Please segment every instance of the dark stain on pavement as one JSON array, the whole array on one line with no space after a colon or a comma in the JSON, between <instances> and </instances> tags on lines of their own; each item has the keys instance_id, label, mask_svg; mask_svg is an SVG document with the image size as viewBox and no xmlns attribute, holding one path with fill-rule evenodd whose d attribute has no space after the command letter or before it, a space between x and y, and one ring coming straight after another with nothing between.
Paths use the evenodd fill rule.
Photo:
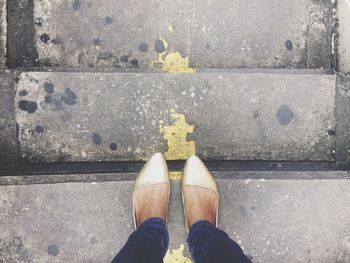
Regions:
<instances>
[{"instance_id":1,"label":"dark stain on pavement","mask_svg":"<svg viewBox=\"0 0 350 263\"><path fill-rule=\"evenodd\" d=\"M46 93L49 94L53 94L54 92L54 86L50 81L46 81L44 84L44 88Z\"/></svg>"},{"instance_id":2,"label":"dark stain on pavement","mask_svg":"<svg viewBox=\"0 0 350 263\"><path fill-rule=\"evenodd\" d=\"M117 149L117 144L113 142L113 143L110 144L110 148L112 151L116 151Z\"/></svg>"},{"instance_id":3,"label":"dark stain on pavement","mask_svg":"<svg viewBox=\"0 0 350 263\"><path fill-rule=\"evenodd\" d=\"M157 39L155 43L155 49L158 53L162 53L165 52L165 49L163 41L162 41L159 39Z\"/></svg>"},{"instance_id":4,"label":"dark stain on pavement","mask_svg":"<svg viewBox=\"0 0 350 263\"><path fill-rule=\"evenodd\" d=\"M137 67L138 65L138 60L137 59L133 59L132 58L131 63L133 67Z\"/></svg>"},{"instance_id":5,"label":"dark stain on pavement","mask_svg":"<svg viewBox=\"0 0 350 263\"><path fill-rule=\"evenodd\" d=\"M62 99L66 104L72 106L70 105L75 105L76 103L77 96L76 95L70 88L66 88L64 93L61 98L62 98Z\"/></svg>"},{"instance_id":6,"label":"dark stain on pavement","mask_svg":"<svg viewBox=\"0 0 350 263\"><path fill-rule=\"evenodd\" d=\"M28 112L30 114L34 113L35 111L36 113L37 107L37 103L33 101L32 101L23 100L19 101L19 108L24 111Z\"/></svg>"},{"instance_id":7,"label":"dark stain on pavement","mask_svg":"<svg viewBox=\"0 0 350 263\"><path fill-rule=\"evenodd\" d=\"M28 95L28 91L26 90L22 90L19 92L19 96L24 97Z\"/></svg>"},{"instance_id":8,"label":"dark stain on pavement","mask_svg":"<svg viewBox=\"0 0 350 263\"><path fill-rule=\"evenodd\" d=\"M112 24L113 22L113 17L110 16L106 16L104 19L105 24L107 25L108 24Z\"/></svg>"},{"instance_id":9,"label":"dark stain on pavement","mask_svg":"<svg viewBox=\"0 0 350 263\"><path fill-rule=\"evenodd\" d=\"M38 125L37 127L36 125L35 132L38 134L43 134L44 132L44 128L42 126Z\"/></svg>"},{"instance_id":10,"label":"dark stain on pavement","mask_svg":"<svg viewBox=\"0 0 350 263\"><path fill-rule=\"evenodd\" d=\"M79 11L81 8L81 1L79 0L75 0L72 4L73 10L75 11Z\"/></svg>"},{"instance_id":11,"label":"dark stain on pavement","mask_svg":"<svg viewBox=\"0 0 350 263\"><path fill-rule=\"evenodd\" d=\"M113 58L113 54L111 52L107 51L101 53L96 57L100 60L109 60Z\"/></svg>"},{"instance_id":12,"label":"dark stain on pavement","mask_svg":"<svg viewBox=\"0 0 350 263\"><path fill-rule=\"evenodd\" d=\"M50 40L50 36L46 33L43 33L40 37L40 39L43 43L48 44L49 40Z\"/></svg>"},{"instance_id":13,"label":"dark stain on pavement","mask_svg":"<svg viewBox=\"0 0 350 263\"><path fill-rule=\"evenodd\" d=\"M129 60L129 56L127 55L123 55L122 57L121 55L120 61L124 63L127 63Z\"/></svg>"},{"instance_id":14,"label":"dark stain on pavement","mask_svg":"<svg viewBox=\"0 0 350 263\"><path fill-rule=\"evenodd\" d=\"M148 51L148 47L149 48L147 43L144 43L140 44L139 48L141 52L145 52L144 53Z\"/></svg>"},{"instance_id":15,"label":"dark stain on pavement","mask_svg":"<svg viewBox=\"0 0 350 263\"><path fill-rule=\"evenodd\" d=\"M94 134L93 132L92 138L92 142L93 140L94 144L99 145L101 145L102 140L100 135L99 134L95 132Z\"/></svg>"},{"instance_id":16,"label":"dark stain on pavement","mask_svg":"<svg viewBox=\"0 0 350 263\"><path fill-rule=\"evenodd\" d=\"M290 52L293 48L293 42L291 40L287 40L285 43L285 46Z\"/></svg>"},{"instance_id":17,"label":"dark stain on pavement","mask_svg":"<svg viewBox=\"0 0 350 263\"><path fill-rule=\"evenodd\" d=\"M47 253L52 256L57 256L59 254L59 250L56 244L54 244L50 245L47 249Z\"/></svg>"},{"instance_id":18,"label":"dark stain on pavement","mask_svg":"<svg viewBox=\"0 0 350 263\"><path fill-rule=\"evenodd\" d=\"M279 123L283 126L287 125L291 122L294 117L294 114L292 110L286 105L282 105L278 110L276 114L276 117Z\"/></svg>"}]
</instances>

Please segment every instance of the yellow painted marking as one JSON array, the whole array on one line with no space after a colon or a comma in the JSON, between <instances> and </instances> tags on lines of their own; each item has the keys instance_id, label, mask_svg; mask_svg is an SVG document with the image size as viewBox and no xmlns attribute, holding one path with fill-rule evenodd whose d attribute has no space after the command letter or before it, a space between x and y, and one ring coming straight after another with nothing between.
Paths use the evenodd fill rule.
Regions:
<instances>
[{"instance_id":1,"label":"yellow painted marking","mask_svg":"<svg viewBox=\"0 0 350 263\"><path fill-rule=\"evenodd\" d=\"M174 32L174 30L173 25L169 24L168 27L169 32Z\"/></svg>"},{"instance_id":2,"label":"yellow painted marking","mask_svg":"<svg viewBox=\"0 0 350 263\"><path fill-rule=\"evenodd\" d=\"M171 110L171 115L175 122L173 125L165 126L164 121L160 121L160 131L163 135L164 139L167 141L168 149L164 154L165 158L168 160L185 160L192 155L196 154L195 141L187 141L187 135L194 132L195 126L187 123L185 115L181 114L175 112L175 110Z\"/></svg>"},{"instance_id":3,"label":"yellow painted marking","mask_svg":"<svg viewBox=\"0 0 350 263\"><path fill-rule=\"evenodd\" d=\"M169 174L169 179L172 180L181 180L183 175L182 176L182 172L176 171L170 171Z\"/></svg>"},{"instance_id":4,"label":"yellow painted marking","mask_svg":"<svg viewBox=\"0 0 350 263\"><path fill-rule=\"evenodd\" d=\"M183 256L183 252L185 247L183 244L181 244L179 249L174 249L173 248L172 253L169 249L164 259L164 263L192 263L191 259L187 258L188 257Z\"/></svg>"},{"instance_id":5,"label":"yellow painted marking","mask_svg":"<svg viewBox=\"0 0 350 263\"><path fill-rule=\"evenodd\" d=\"M170 73L194 73L194 69L189 67L189 58L188 56L183 58L180 53L178 51L174 52L171 52L165 56L164 63L163 61L162 69Z\"/></svg>"},{"instance_id":6,"label":"yellow painted marking","mask_svg":"<svg viewBox=\"0 0 350 263\"><path fill-rule=\"evenodd\" d=\"M158 54L158 58L153 62L153 66L160 67L165 71L169 73L194 73L195 71L194 69L189 66L189 30L188 33L188 56L184 57L181 55L179 51L168 51L168 43L165 38L161 35L158 39L162 41L165 48L165 52ZM173 29L172 25L169 25L169 30L171 33L170 29L173 30Z\"/></svg>"}]
</instances>

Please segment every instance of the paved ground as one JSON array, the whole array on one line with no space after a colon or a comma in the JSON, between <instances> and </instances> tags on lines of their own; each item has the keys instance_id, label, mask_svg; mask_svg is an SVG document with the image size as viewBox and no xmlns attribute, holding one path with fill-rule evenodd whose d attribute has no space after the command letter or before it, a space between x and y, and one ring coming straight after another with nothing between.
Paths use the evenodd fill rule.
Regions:
<instances>
[{"instance_id":1,"label":"paved ground","mask_svg":"<svg viewBox=\"0 0 350 263\"><path fill-rule=\"evenodd\" d=\"M15 101L15 97L14 82L13 73L9 71L2 71L0 74L0 165L2 164L17 163L17 138L16 131L15 110L12 105L13 105Z\"/></svg>"},{"instance_id":2,"label":"paved ground","mask_svg":"<svg viewBox=\"0 0 350 263\"><path fill-rule=\"evenodd\" d=\"M338 3L338 12L339 26L338 30L339 36L338 48L339 58L339 70L343 72L349 72L350 74L350 30L348 25L350 24L350 1L348 0L339 0Z\"/></svg>"},{"instance_id":3,"label":"paved ground","mask_svg":"<svg viewBox=\"0 0 350 263\"><path fill-rule=\"evenodd\" d=\"M160 37L166 39L166 55L178 51L184 57L189 56L191 66L197 68L229 68L233 67L246 68L321 68L330 69L331 59L331 18L333 5L330 1L302 0L294 1L264 0L256 1L236 0L228 2L224 0L203 2L198 0L192 1L162 1L158 0L136 1L119 1L105 0L102 5L99 1L61 0L57 1L37 0L33 1L15 0L10 5L9 35L10 45L10 63L13 67L27 65L109 68L130 67L158 67L153 63L164 50L163 44L158 41ZM84 34L80 31L84 27Z\"/></svg>"},{"instance_id":4,"label":"paved ground","mask_svg":"<svg viewBox=\"0 0 350 263\"><path fill-rule=\"evenodd\" d=\"M241 245L254 262L343 262L350 262L350 211L348 207L350 200L349 188L350 180L247 180L218 180L221 196L220 227L229 233L233 239ZM7 262L108 262L123 244L132 230L131 196L132 182L42 184L44 185L0 186L0 224L2 231L0 235L0 258ZM169 227L171 238L171 248L179 248L181 244L186 244L186 235L179 192L179 181L173 181L172 186ZM297 172L302 174L311 172ZM184 255L188 255L186 249Z\"/></svg>"},{"instance_id":5,"label":"paved ground","mask_svg":"<svg viewBox=\"0 0 350 263\"><path fill-rule=\"evenodd\" d=\"M336 151L337 159L340 164L342 169L350 169L350 117L350 74L338 74L337 80L336 103L336 116L337 136Z\"/></svg>"},{"instance_id":6,"label":"paved ground","mask_svg":"<svg viewBox=\"0 0 350 263\"><path fill-rule=\"evenodd\" d=\"M7 47L6 48L7 42L7 15L6 4L6 0L0 0L0 69L5 68L5 65L7 61L6 57Z\"/></svg>"},{"instance_id":7,"label":"paved ground","mask_svg":"<svg viewBox=\"0 0 350 263\"><path fill-rule=\"evenodd\" d=\"M185 159L196 152L206 160L290 160L333 161L335 148L335 76L312 71L304 71L287 74L283 71L272 71L252 73L227 71L199 71L193 75L186 74L176 75L157 73L50 73L39 72L22 73L17 87L16 106L16 120L19 126L20 156L26 160L51 162L58 161L113 161L146 159L155 151L165 152L167 159L172 160Z\"/></svg>"},{"instance_id":8,"label":"paved ground","mask_svg":"<svg viewBox=\"0 0 350 263\"><path fill-rule=\"evenodd\" d=\"M12 174L42 174L34 176L0 177L0 262L109 262L132 232L131 181L143 162L72 163L76 161L105 161L142 160L155 151L164 151L168 160L183 159L195 152L206 159L218 181L221 194L220 227L242 246L253 262L291 262L350 263L350 173L330 169L350 169L350 75L339 73L332 75L338 61L340 71L349 71L349 0L330 1L308 0L258 0L177 1L157 0L102 1L60 0L0 0L0 69L25 67L18 72L1 71L0 76L0 175L7 175L7 165L12 165ZM172 181L169 228L171 239L170 249L179 249L167 256L166 263L174 263L175 254L188 257L187 248L182 252L182 245L186 245L186 234L179 192L180 181ZM339 20L339 47L332 43L337 24L333 8L337 3ZM76 171L89 174L59 175L58 172ZM118 174L92 174L92 168L99 172L118 171ZM177 171L182 163L175 161L170 163ZM164 70L171 73L196 73L177 75L164 74ZM249 70L249 68L270 68L270 70ZM224 68L244 68L240 70L229 70ZM180 173L173 173L171 177L176 178ZM263 169L272 171L247 171ZM220 68L209 71L204 68Z\"/></svg>"}]
</instances>

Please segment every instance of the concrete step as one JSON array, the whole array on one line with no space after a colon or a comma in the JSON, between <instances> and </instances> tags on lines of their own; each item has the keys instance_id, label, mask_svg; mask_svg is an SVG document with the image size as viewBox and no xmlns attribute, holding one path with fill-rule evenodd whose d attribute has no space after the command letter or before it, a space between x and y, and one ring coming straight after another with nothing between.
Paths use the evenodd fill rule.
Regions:
<instances>
[{"instance_id":1,"label":"concrete step","mask_svg":"<svg viewBox=\"0 0 350 263\"><path fill-rule=\"evenodd\" d=\"M6 63L7 47L6 48L7 42L7 16L6 1L2 0L4 1L0 1L0 69L6 68L5 67Z\"/></svg>"},{"instance_id":2,"label":"concrete step","mask_svg":"<svg viewBox=\"0 0 350 263\"><path fill-rule=\"evenodd\" d=\"M8 2L9 52L9 64L11 68L27 66L55 66L107 68L134 67L146 68L161 67L165 63L185 64L195 68L318 68L331 69L332 55L332 14L334 5L333 1L301 0L290 1L270 0L236 0L230 1L224 0L203 2L199 0L174 2L157 0L138 1L138 0L116 2L112 0L98 1L65 0L61 1L36 0L31 1L14 0Z\"/></svg>"},{"instance_id":3,"label":"concrete step","mask_svg":"<svg viewBox=\"0 0 350 263\"><path fill-rule=\"evenodd\" d=\"M33 162L126 161L146 160L155 151L164 152L168 160L183 160L192 154L196 153L206 160L240 160L335 161L335 76L313 71L257 71L210 70L199 71L195 74L128 73L36 72L24 72L18 76L16 87L16 121L18 125L19 154L22 160Z\"/></svg>"},{"instance_id":4,"label":"concrete step","mask_svg":"<svg viewBox=\"0 0 350 263\"><path fill-rule=\"evenodd\" d=\"M350 249L349 230L350 211L348 205L350 201L350 180L223 180L218 180L221 197L219 224L235 241L239 243L254 262L288 262L292 263L317 262L350 262ZM26 185L0 186L0 226L2 230L0 234L0 259L7 262L109 262L117 251L121 248L133 230L131 201L132 181L116 182L48 184L32 185ZM179 249L182 245L186 246L186 233L180 194L180 181L172 181L169 224L170 238L170 249ZM294 177L314 177L313 172L295 172ZM186 247L183 252L184 257L189 257ZM171 262L172 255L168 255L166 263ZM328 172L332 176L335 172ZM182 260L175 262L189 262Z\"/></svg>"}]
</instances>

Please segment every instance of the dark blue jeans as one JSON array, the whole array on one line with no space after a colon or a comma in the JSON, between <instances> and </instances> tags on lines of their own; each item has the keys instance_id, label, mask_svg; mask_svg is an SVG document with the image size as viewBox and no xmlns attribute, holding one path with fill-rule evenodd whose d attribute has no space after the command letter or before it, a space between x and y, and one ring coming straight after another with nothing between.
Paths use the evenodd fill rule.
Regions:
<instances>
[{"instance_id":1,"label":"dark blue jeans","mask_svg":"<svg viewBox=\"0 0 350 263\"><path fill-rule=\"evenodd\" d=\"M208 222L204 221L199 221L192 226L187 240L191 256L196 263L252 263L244 254L241 248L234 241L230 239L226 233L218 229ZM168 249L169 237L166 225L164 221L158 218L152 218L145 221L129 238L126 244L111 263L162 263L165 255Z\"/></svg>"}]
</instances>

